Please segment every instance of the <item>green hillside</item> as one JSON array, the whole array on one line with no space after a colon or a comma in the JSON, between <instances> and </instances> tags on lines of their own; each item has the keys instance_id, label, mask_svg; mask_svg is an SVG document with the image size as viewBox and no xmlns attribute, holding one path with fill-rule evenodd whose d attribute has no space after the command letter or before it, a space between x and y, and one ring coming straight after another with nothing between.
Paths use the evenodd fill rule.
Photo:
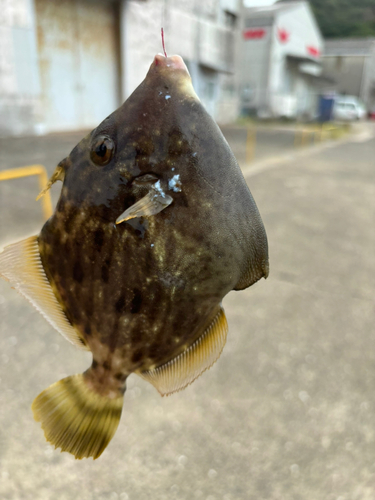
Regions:
<instances>
[{"instance_id":1,"label":"green hillside","mask_svg":"<svg viewBox=\"0 0 375 500\"><path fill-rule=\"evenodd\" d=\"M375 36L375 0L310 0L310 4L314 12L323 35L326 38L351 37L360 37Z\"/></svg>"}]
</instances>

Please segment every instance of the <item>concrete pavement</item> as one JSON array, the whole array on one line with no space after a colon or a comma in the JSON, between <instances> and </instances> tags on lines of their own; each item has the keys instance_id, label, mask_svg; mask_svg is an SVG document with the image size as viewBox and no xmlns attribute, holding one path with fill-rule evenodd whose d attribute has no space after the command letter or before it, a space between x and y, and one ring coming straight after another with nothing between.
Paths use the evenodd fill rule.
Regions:
<instances>
[{"instance_id":1,"label":"concrete pavement","mask_svg":"<svg viewBox=\"0 0 375 500\"><path fill-rule=\"evenodd\" d=\"M64 376L85 370L90 365L90 356L77 350L52 330L42 317L4 282L0 283L0 499L159 500L373 500L375 496L375 351L374 347L375 237L375 131L370 126L363 135L284 157L272 158L243 168L266 227L270 249L270 278L242 292L231 292L224 302L230 328L227 346L217 364L184 391L167 398L161 398L152 387L135 376L130 376L121 423L113 441L98 460L75 461L71 456L55 451L46 443L38 424L33 421L30 406L34 397L50 384ZM31 199L35 194L33 184L16 181L19 187L0 186L1 220L0 246L12 239L36 233L41 225L41 211ZM48 149L47 141L38 154L45 155ZM69 152L65 150L56 161Z\"/></svg>"}]
</instances>

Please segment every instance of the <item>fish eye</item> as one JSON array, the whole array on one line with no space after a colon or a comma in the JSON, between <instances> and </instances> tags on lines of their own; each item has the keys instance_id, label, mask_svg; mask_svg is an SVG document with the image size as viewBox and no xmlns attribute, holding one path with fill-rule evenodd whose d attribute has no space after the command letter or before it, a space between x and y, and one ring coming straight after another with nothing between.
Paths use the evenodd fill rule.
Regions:
<instances>
[{"instance_id":1,"label":"fish eye","mask_svg":"<svg viewBox=\"0 0 375 500\"><path fill-rule=\"evenodd\" d=\"M115 146L113 141L109 137L103 136L99 136L95 141L92 146L90 155L91 159L96 165L103 166L108 164L112 158L114 153Z\"/></svg>"}]
</instances>

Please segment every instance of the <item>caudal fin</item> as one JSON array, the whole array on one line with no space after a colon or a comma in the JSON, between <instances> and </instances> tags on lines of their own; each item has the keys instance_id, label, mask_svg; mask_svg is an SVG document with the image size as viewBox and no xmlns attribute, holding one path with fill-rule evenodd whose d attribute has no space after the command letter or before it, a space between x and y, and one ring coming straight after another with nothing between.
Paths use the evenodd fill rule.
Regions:
<instances>
[{"instance_id":1,"label":"caudal fin","mask_svg":"<svg viewBox=\"0 0 375 500\"><path fill-rule=\"evenodd\" d=\"M79 374L62 379L49 387L36 397L32 405L33 414L36 421L40 421L47 440L56 447L73 454L77 460L88 457L98 458L109 443L116 431L120 420L123 403L123 396L112 399L99 395L88 387L83 374Z\"/></svg>"}]
</instances>

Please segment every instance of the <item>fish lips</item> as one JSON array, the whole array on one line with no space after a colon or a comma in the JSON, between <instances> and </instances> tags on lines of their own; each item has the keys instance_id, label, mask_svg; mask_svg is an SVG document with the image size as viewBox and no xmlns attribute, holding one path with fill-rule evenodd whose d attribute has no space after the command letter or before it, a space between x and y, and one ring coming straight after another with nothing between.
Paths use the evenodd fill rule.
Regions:
<instances>
[{"instance_id":1,"label":"fish lips","mask_svg":"<svg viewBox=\"0 0 375 500\"><path fill-rule=\"evenodd\" d=\"M190 76L188 69L182 58L178 55L174 55L166 58L163 54L157 54L154 58L153 62L151 65L150 70L157 67L167 69L171 71L176 70L182 70Z\"/></svg>"}]
</instances>

